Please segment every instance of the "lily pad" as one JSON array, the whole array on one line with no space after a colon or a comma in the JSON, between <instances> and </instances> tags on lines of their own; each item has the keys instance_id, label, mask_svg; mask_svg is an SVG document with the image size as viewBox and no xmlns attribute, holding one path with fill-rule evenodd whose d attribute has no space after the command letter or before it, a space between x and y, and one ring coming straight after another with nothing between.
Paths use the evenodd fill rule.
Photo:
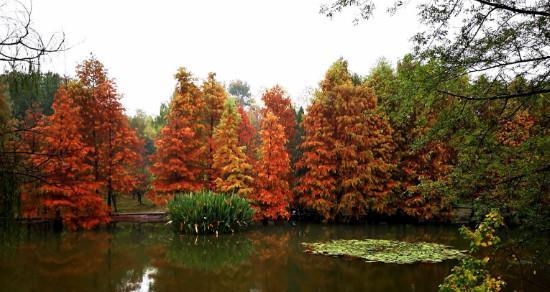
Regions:
<instances>
[{"instance_id":1,"label":"lily pad","mask_svg":"<svg viewBox=\"0 0 550 292\"><path fill-rule=\"evenodd\" d=\"M464 251L458 250L445 245L435 243L419 242L414 243L392 240L370 239L362 240L333 240L328 242L308 243L302 243L305 247L307 253L337 256L347 256L364 259L368 262L378 262L400 264L406 264L418 262L431 263L436 263L453 259L461 259L467 256Z\"/></svg>"}]
</instances>

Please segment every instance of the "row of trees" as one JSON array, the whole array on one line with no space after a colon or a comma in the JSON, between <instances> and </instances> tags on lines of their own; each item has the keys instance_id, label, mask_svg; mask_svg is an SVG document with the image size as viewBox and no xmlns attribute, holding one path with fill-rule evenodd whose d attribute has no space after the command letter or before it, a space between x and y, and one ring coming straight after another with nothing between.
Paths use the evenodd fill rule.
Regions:
<instances>
[{"instance_id":1,"label":"row of trees","mask_svg":"<svg viewBox=\"0 0 550 292\"><path fill-rule=\"evenodd\" d=\"M445 172L418 185L424 195L436 191L442 192L452 200L473 201L480 214L486 213L491 207L498 208L510 219L529 230L548 230L550 211L547 207L550 200L550 157L545 149L550 146L548 107L550 91L550 34L550 8L546 0L527 1L501 0L486 1L476 0L420 0L414 8L406 1L383 1L369 0L347 1L336 0L322 8L321 13L333 18L344 9L358 10L357 23L370 18L377 8L385 6L390 14L399 13L402 9L416 9L421 27L411 38L414 49L413 56L406 57L395 70L383 63L375 69L369 81L379 97L382 110L387 113L396 131L408 128L412 131L401 136L409 140L404 149L412 154L438 140L435 146L449 155L451 168L442 160L431 167L444 168Z\"/></svg>"},{"instance_id":2,"label":"row of trees","mask_svg":"<svg viewBox=\"0 0 550 292\"><path fill-rule=\"evenodd\" d=\"M17 181L21 207L19 213L24 216L35 217L61 218L70 229L91 228L101 223L109 221L109 209L117 209L116 200L117 194L131 192L144 177L135 170L141 168L143 153L143 143L129 125L114 84L107 76L107 72L98 60L91 58L77 67L77 79L68 80L57 89L51 108L51 115L44 114L39 105L33 105L27 110L24 119L12 119L5 128L8 132L20 134L7 136L2 147L4 157L11 157L18 160L15 171L25 170L11 174L22 175L30 179Z\"/></svg>"},{"instance_id":3,"label":"row of trees","mask_svg":"<svg viewBox=\"0 0 550 292\"><path fill-rule=\"evenodd\" d=\"M281 87L276 86L262 93L263 109L230 95L212 72L200 86L188 71L180 69L176 75L177 85L170 103L162 107L160 116L153 118L141 113L129 118L125 116L114 84L100 62L92 58L83 62L77 69L77 80L61 80L50 109L46 97L40 106L29 106L23 118L5 120L4 126L21 130L21 134L3 140L3 155L11 151L32 179L21 184L21 215L49 217L62 216L71 228L91 227L108 220L109 208L116 211L117 194L146 193L155 204L164 204L176 193L208 189L225 193L236 193L250 200L257 212L257 219L288 218L290 209L315 211L325 220L356 220L371 215L402 215L423 220L447 219L455 202L477 202L481 210L503 203L518 220L543 216L543 212L531 212L528 207L544 204L543 152L547 134L544 126L546 102L544 98L527 106L517 103L511 108L482 104L465 108L458 98L431 91L433 76L443 67L436 61L423 64L406 55L394 69L383 60L365 77L350 73L345 60L339 59L329 68L306 113L293 109L290 99ZM487 77L481 76L471 82L468 78L447 82L446 87L471 92L488 90ZM540 170L541 176L521 185L523 194L513 197L509 193L527 169ZM528 83L519 77L510 84L500 84L496 91L518 91ZM507 121L494 121L503 109L511 115ZM474 138L480 131L486 131L483 144ZM444 123L463 121L461 128L452 128Z\"/></svg>"},{"instance_id":4,"label":"row of trees","mask_svg":"<svg viewBox=\"0 0 550 292\"><path fill-rule=\"evenodd\" d=\"M294 112L289 99L279 86L266 91L263 97L266 107L257 112L247 104L249 111L245 110L245 103L230 96L215 78L212 72L200 87L196 85L192 76L189 72L182 68L176 74L177 86L169 106L166 123L155 143L156 151L151 160L152 188L148 194L153 201L159 204L165 203L178 193L209 189L223 193L235 193L250 200L256 211L257 219L272 218L289 218L288 208L291 198L288 180L290 173L290 160L287 148L289 139L295 128ZM259 131L252 125L249 116L260 117Z\"/></svg>"}]
</instances>

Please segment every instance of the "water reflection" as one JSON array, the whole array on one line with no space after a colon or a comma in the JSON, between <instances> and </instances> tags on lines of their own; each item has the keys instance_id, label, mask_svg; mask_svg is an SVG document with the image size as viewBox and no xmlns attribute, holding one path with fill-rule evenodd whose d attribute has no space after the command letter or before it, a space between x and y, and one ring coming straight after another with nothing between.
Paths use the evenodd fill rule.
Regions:
<instances>
[{"instance_id":1,"label":"water reflection","mask_svg":"<svg viewBox=\"0 0 550 292\"><path fill-rule=\"evenodd\" d=\"M137 285L136 286L134 282L125 282L121 289L117 289L117 290L128 291L135 291L144 292L151 291L154 283L154 276L157 272L158 270L154 267L147 267L142 276L141 282Z\"/></svg>"},{"instance_id":2,"label":"water reflection","mask_svg":"<svg viewBox=\"0 0 550 292\"><path fill-rule=\"evenodd\" d=\"M366 263L362 261L305 254L300 243L331 239L376 238L436 242L452 245L458 248L466 248L466 243L459 238L455 227L391 225L357 226L329 226L310 224L293 227L286 225L254 228L246 233L216 237L177 236L162 225L121 225L112 231L54 234L34 231L21 233L2 248L0 254L0 291L220 291L434 291L455 263L398 265L374 263ZM521 286L511 278L510 289Z\"/></svg>"},{"instance_id":3,"label":"water reflection","mask_svg":"<svg viewBox=\"0 0 550 292\"><path fill-rule=\"evenodd\" d=\"M166 254L167 259L172 265L177 266L204 271L214 271L226 268L232 266L238 266L249 258L252 253L252 245L250 239L240 234L226 235L218 237L210 236L177 236L169 247Z\"/></svg>"}]
</instances>

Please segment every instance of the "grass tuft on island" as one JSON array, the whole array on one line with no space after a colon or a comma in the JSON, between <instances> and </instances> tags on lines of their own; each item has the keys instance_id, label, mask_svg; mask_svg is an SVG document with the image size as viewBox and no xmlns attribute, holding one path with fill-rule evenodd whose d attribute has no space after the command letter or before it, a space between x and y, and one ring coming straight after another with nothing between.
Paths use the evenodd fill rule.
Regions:
<instances>
[{"instance_id":1,"label":"grass tuft on island","mask_svg":"<svg viewBox=\"0 0 550 292\"><path fill-rule=\"evenodd\" d=\"M426 263L438 263L446 260L461 259L467 256L464 252L441 244L422 242L413 243L393 240L373 239L366 239L362 240L333 240L328 242L308 243L302 243L305 247L307 253L335 256L346 256L363 259L369 262L377 262L399 264L407 264L419 262Z\"/></svg>"},{"instance_id":2,"label":"grass tuft on island","mask_svg":"<svg viewBox=\"0 0 550 292\"><path fill-rule=\"evenodd\" d=\"M206 234L231 233L245 229L252 224L253 211L247 200L236 195L230 194L215 193L210 191L202 191L194 193L178 194L173 200L168 203L168 209L171 221L176 231L189 234Z\"/></svg>"}]
</instances>

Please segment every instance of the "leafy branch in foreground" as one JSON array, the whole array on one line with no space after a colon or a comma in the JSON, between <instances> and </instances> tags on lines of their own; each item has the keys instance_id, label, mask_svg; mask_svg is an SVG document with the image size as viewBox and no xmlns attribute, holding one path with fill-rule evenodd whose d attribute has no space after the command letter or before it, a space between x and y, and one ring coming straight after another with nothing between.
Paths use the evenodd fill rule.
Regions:
<instances>
[{"instance_id":1,"label":"leafy branch in foreground","mask_svg":"<svg viewBox=\"0 0 550 292\"><path fill-rule=\"evenodd\" d=\"M439 287L440 291L501 291L506 283L499 277L492 277L487 268L490 258L487 256L482 259L471 257L464 258L461 263L453 268L451 273ZM470 240L470 252L476 252L486 248L494 247L500 242L500 238L496 234L496 229L504 225L502 215L496 210L491 210L485 217L482 223L473 231L465 227L461 227L460 231L466 239Z\"/></svg>"},{"instance_id":2,"label":"leafy branch in foreground","mask_svg":"<svg viewBox=\"0 0 550 292\"><path fill-rule=\"evenodd\" d=\"M439 75L442 81L459 78L470 73L479 73L493 76L491 83L508 82L519 76L529 80L529 85L523 92L475 96L464 96L468 100L488 100L517 98L550 92L550 33L550 5L544 0L523 1L509 0L439 0L431 1L422 0L416 1L419 20L426 29L415 34L412 39L415 46L415 55L423 60L437 59L442 61L446 66L445 74ZM373 14L376 5L383 1L367 0L334 0L330 5L322 6L321 13L331 18L350 6L359 11L361 17L354 20L369 19ZM412 2L397 0L387 7L390 13L395 13ZM454 24L460 22L461 26L457 28ZM461 92L450 92L458 96Z\"/></svg>"}]
</instances>

